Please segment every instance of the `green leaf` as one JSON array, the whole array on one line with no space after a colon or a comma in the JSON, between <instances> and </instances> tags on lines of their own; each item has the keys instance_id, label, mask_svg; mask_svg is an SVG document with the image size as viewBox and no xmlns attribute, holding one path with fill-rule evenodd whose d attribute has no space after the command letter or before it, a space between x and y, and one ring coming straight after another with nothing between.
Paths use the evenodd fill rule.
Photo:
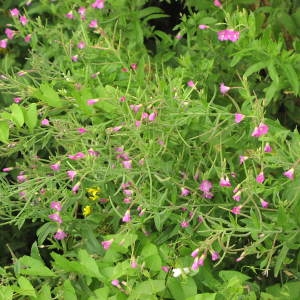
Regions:
<instances>
[{"instance_id":1,"label":"green leaf","mask_svg":"<svg viewBox=\"0 0 300 300\"><path fill-rule=\"evenodd\" d=\"M295 70L291 64L282 64L281 67L283 70L287 79L291 85L292 88L296 95L300 94L299 93L299 79L297 74Z\"/></svg>"},{"instance_id":2,"label":"green leaf","mask_svg":"<svg viewBox=\"0 0 300 300\"><path fill-rule=\"evenodd\" d=\"M192 277L188 277L183 280L182 280L178 278L170 278L167 283L167 286L171 294L175 300L180 300L185 299L189 297L195 296L197 293L197 286L193 278Z\"/></svg>"},{"instance_id":3,"label":"green leaf","mask_svg":"<svg viewBox=\"0 0 300 300\"><path fill-rule=\"evenodd\" d=\"M7 286L0 286L0 300L12 300L13 298L13 291L11 287Z\"/></svg>"},{"instance_id":4,"label":"green leaf","mask_svg":"<svg viewBox=\"0 0 300 300\"><path fill-rule=\"evenodd\" d=\"M10 107L10 108L12 115L12 119L14 122L18 127L22 127L24 123L24 117L23 112L19 105L15 103L13 103Z\"/></svg>"},{"instance_id":5,"label":"green leaf","mask_svg":"<svg viewBox=\"0 0 300 300\"><path fill-rule=\"evenodd\" d=\"M149 295L153 295L164 290L165 288L165 281L163 280L147 280L136 284L135 288L134 288L132 293L136 298L136 296Z\"/></svg>"},{"instance_id":6,"label":"green leaf","mask_svg":"<svg viewBox=\"0 0 300 300\"><path fill-rule=\"evenodd\" d=\"M161 257L157 254L149 256L145 259L145 261L146 265L149 269L153 271L157 271L161 270L162 262Z\"/></svg>"},{"instance_id":7,"label":"green leaf","mask_svg":"<svg viewBox=\"0 0 300 300\"><path fill-rule=\"evenodd\" d=\"M63 295L63 299L70 300L77 300L77 298L75 290L73 286L72 285L71 281L68 279L64 281L64 285L62 286L64 286Z\"/></svg>"},{"instance_id":8,"label":"green leaf","mask_svg":"<svg viewBox=\"0 0 300 300\"><path fill-rule=\"evenodd\" d=\"M219 276L224 282L228 281L233 278L237 278L241 283L243 283L248 280L250 279L250 277L241 273L237 271L230 271L224 270L219 272Z\"/></svg>"},{"instance_id":9,"label":"green leaf","mask_svg":"<svg viewBox=\"0 0 300 300\"><path fill-rule=\"evenodd\" d=\"M9 135L9 128L8 121L2 120L4 121L0 121L0 141L4 143L8 143Z\"/></svg>"},{"instance_id":10,"label":"green leaf","mask_svg":"<svg viewBox=\"0 0 300 300\"><path fill-rule=\"evenodd\" d=\"M270 63L270 61L262 61L257 63L256 63L252 65L245 71L244 76L247 77L248 77L254 73L259 71L264 68L266 68Z\"/></svg>"},{"instance_id":11,"label":"green leaf","mask_svg":"<svg viewBox=\"0 0 300 300\"><path fill-rule=\"evenodd\" d=\"M22 276L18 278L17 281L20 287L21 288L16 288L16 292L20 294L21 295L36 297L36 293L35 290L32 285L28 279Z\"/></svg>"},{"instance_id":12,"label":"green leaf","mask_svg":"<svg viewBox=\"0 0 300 300\"><path fill-rule=\"evenodd\" d=\"M38 99L43 101L50 106L54 107L59 108L63 106L63 103L58 94L51 86L45 83L44 83L40 85L39 90L38 90L32 95Z\"/></svg>"},{"instance_id":13,"label":"green leaf","mask_svg":"<svg viewBox=\"0 0 300 300\"><path fill-rule=\"evenodd\" d=\"M27 109L23 108L23 112L24 118L25 123L31 132L34 129L37 124L37 107L36 103L31 103L28 107Z\"/></svg>"},{"instance_id":14,"label":"green leaf","mask_svg":"<svg viewBox=\"0 0 300 300\"><path fill-rule=\"evenodd\" d=\"M158 253L158 249L157 249L156 245L155 245L151 243L147 243L144 247L141 252L141 256L145 257L145 258L150 256L155 255Z\"/></svg>"},{"instance_id":15,"label":"green leaf","mask_svg":"<svg viewBox=\"0 0 300 300\"><path fill-rule=\"evenodd\" d=\"M51 294L51 290L48 284L43 284L42 288L41 289L38 294L37 300L48 300L52 299Z\"/></svg>"},{"instance_id":16,"label":"green leaf","mask_svg":"<svg viewBox=\"0 0 300 300\"><path fill-rule=\"evenodd\" d=\"M200 294L190 297L184 300L215 300L217 295L216 293L202 293L204 294Z\"/></svg>"},{"instance_id":17,"label":"green leaf","mask_svg":"<svg viewBox=\"0 0 300 300\"><path fill-rule=\"evenodd\" d=\"M108 287L106 285L105 287L94 290L93 292L95 296L91 296L87 299L90 300L97 300L101 299L102 300L106 300L108 298L109 292L110 291Z\"/></svg>"},{"instance_id":18,"label":"green leaf","mask_svg":"<svg viewBox=\"0 0 300 300\"><path fill-rule=\"evenodd\" d=\"M80 262L90 273L91 278L92 277L95 277L101 280L102 278L103 280L103 276L100 274L98 266L95 260L88 254L86 250L82 249L80 249L78 255Z\"/></svg>"},{"instance_id":19,"label":"green leaf","mask_svg":"<svg viewBox=\"0 0 300 300\"><path fill-rule=\"evenodd\" d=\"M285 245L284 244L280 251L279 255L277 256L274 272L274 276L277 277L279 272L280 272L281 268L281 267L283 264L289 250L289 248Z\"/></svg>"},{"instance_id":20,"label":"green leaf","mask_svg":"<svg viewBox=\"0 0 300 300\"><path fill-rule=\"evenodd\" d=\"M55 276L55 273L53 272L48 268L39 260L36 259L29 256L24 256L19 259L21 266L21 268L20 273L25 275L38 276L43 276L48 277Z\"/></svg>"}]
</instances>

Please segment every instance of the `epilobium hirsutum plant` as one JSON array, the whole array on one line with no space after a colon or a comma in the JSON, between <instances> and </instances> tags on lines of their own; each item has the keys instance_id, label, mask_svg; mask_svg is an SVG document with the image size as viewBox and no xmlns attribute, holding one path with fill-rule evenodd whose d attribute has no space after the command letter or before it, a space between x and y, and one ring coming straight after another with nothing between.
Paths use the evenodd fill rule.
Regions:
<instances>
[{"instance_id":1,"label":"epilobium hirsutum plant","mask_svg":"<svg viewBox=\"0 0 300 300\"><path fill-rule=\"evenodd\" d=\"M88 6L82 1L52 2L49 9L50 19L36 18L34 6L11 8L12 27L17 33L11 36L10 47L17 47L16 37L32 35L29 43L31 50L24 66L1 75L0 89L12 102L1 110L0 118L1 164L1 219L4 224L16 224L21 228L30 221L42 223L36 233L37 239L31 249L31 255L15 258L14 268L3 269L3 282L0 291L8 300L16 296L50 299L52 294L59 299L197 299L197 294L207 297L259 297L258 278L296 277L296 252L299 247L298 216L299 133L284 128L267 114L268 102L254 85L251 77L242 76L246 65L232 67L230 61L243 45L259 39L248 25L246 11L229 14L222 3L210 1L208 10L184 18L175 37L165 37L171 54L168 59L157 52L153 58L148 55L142 39L147 36L164 37L147 25L147 20L158 17L161 12L158 8L142 8L146 1L107 1L91 1ZM39 248L48 250L43 261ZM267 296L276 293L270 287ZM225 16L226 24L218 22Z\"/></svg>"}]
</instances>

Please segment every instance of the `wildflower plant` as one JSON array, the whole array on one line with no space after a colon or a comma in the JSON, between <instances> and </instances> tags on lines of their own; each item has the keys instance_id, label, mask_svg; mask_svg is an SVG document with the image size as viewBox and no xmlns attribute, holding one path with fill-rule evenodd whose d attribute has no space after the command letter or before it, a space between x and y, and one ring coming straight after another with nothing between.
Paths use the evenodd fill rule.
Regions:
<instances>
[{"instance_id":1,"label":"wildflower plant","mask_svg":"<svg viewBox=\"0 0 300 300\"><path fill-rule=\"evenodd\" d=\"M175 37L154 30L147 21L165 16L158 7L142 8L146 1L105 1L74 1L52 2L49 7L51 22L34 15L39 6L10 8L12 28L3 33L0 47L18 47L17 38L27 39L28 53L26 63L4 68L0 83L0 89L7 103L1 107L0 120L1 190L1 222L22 228L29 220L42 223L36 231L37 238L29 254L16 259L14 266L2 270L3 281L0 292L11 299L16 295L50 300L53 293L60 299L176 299L197 299L197 295L213 297L256 297L264 287L252 282L259 277L271 276L276 281L279 275L287 281L298 276L296 264L299 245L299 132L283 127L270 112L270 103L276 100L266 83L256 88L254 76L261 69L245 53L265 42L266 34L255 28L255 14L220 1L200 1L205 9L195 6L196 12L184 16L175 28ZM279 61L300 59L296 52L288 58L281 42L271 41L279 53ZM150 56L143 39L152 37L158 50ZM46 265L38 252L45 247L48 257ZM277 82L273 72L267 82ZM0 63L9 64L9 53ZM270 288L266 297L276 293ZM294 89L297 85L291 80Z\"/></svg>"}]
</instances>

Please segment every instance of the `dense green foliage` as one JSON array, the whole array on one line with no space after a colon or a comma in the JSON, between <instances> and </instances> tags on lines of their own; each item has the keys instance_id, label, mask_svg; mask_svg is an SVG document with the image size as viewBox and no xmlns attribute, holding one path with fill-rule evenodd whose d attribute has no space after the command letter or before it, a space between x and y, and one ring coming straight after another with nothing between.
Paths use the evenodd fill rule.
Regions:
<instances>
[{"instance_id":1,"label":"dense green foliage","mask_svg":"<svg viewBox=\"0 0 300 300\"><path fill-rule=\"evenodd\" d=\"M17 299L174 299L178 300L221 299L299 299L299 268L300 160L299 112L300 77L299 8L296 1L241 1L231 0L221 2L209 0L180 2L185 12L171 34L160 26L167 17L161 1L128 0L84 1L6 1L2 9L0 96L0 186L1 214L0 241L2 246L0 300Z\"/></svg>"}]
</instances>

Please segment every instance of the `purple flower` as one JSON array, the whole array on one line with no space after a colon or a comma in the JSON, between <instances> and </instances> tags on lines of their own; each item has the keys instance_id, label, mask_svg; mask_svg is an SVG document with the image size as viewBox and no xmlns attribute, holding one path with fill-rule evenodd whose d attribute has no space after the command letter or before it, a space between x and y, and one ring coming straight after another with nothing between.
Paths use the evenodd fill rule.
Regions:
<instances>
[{"instance_id":1,"label":"purple flower","mask_svg":"<svg viewBox=\"0 0 300 300\"><path fill-rule=\"evenodd\" d=\"M211 257L212 261L215 261L219 259L219 257L220 257L218 252L214 251L211 253Z\"/></svg>"},{"instance_id":2,"label":"purple flower","mask_svg":"<svg viewBox=\"0 0 300 300\"><path fill-rule=\"evenodd\" d=\"M183 196L184 197L189 195L190 194L190 190L186 188L182 187L181 190L181 196Z\"/></svg>"},{"instance_id":3,"label":"purple flower","mask_svg":"<svg viewBox=\"0 0 300 300\"><path fill-rule=\"evenodd\" d=\"M187 85L190 87L194 88L196 86L194 82L191 80L187 82Z\"/></svg>"},{"instance_id":4,"label":"purple flower","mask_svg":"<svg viewBox=\"0 0 300 300\"><path fill-rule=\"evenodd\" d=\"M91 6L94 8L102 9L104 8L104 4L105 0L96 0Z\"/></svg>"},{"instance_id":5,"label":"purple flower","mask_svg":"<svg viewBox=\"0 0 300 300\"><path fill-rule=\"evenodd\" d=\"M72 188L73 195L74 193L75 195L78 191L81 183L79 182L75 184Z\"/></svg>"},{"instance_id":6,"label":"purple flower","mask_svg":"<svg viewBox=\"0 0 300 300\"><path fill-rule=\"evenodd\" d=\"M100 153L99 152L94 150L91 148L88 150L89 155L92 156L98 157Z\"/></svg>"},{"instance_id":7,"label":"purple flower","mask_svg":"<svg viewBox=\"0 0 300 300\"><path fill-rule=\"evenodd\" d=\"M169 269L171 269L167 266L163 266L161 267L162 271L167 272L165 273L169 272Z\"/></svg>"},{"instance_id":8,"label":"purple flower","mask_svg":"<svg viewBox=\"0 0 300 300\"><path fill-rule=\"evenodd\" d=\"M13 170L15 168L11 167L6 167L1 170L4 172L8 172Z\"/></svg>"},{"instance_id":9,"label":"purple flower","mask_svg":"<svg viewBox=\"0 0 300 300\"><path fill-rule=\"evenodd\" d=\"M231 88L227 86L222 82L220 85L219 89L220 89L221 94L223 94L223 95L227 93L230 89Z\"/></svg>"},{"instance_id":10,"label":"purple flower","mask_svg":"<svg viewBox=\"0 0 300 300\"><path fill-rule=\"evenodd\" d=\"M41 122L41 125L45 126L49 126L50 125L49 120L45 118L45 120L44 118Z\"/></svg>"},{"instance_id":11,"label":"purple flower","mask_svg":"<svg viewBox=\"0 0 300 300\"><path fill-rule=\"evenodd\" d=\"M98 27L98 23L97 20L93 20L89 23L89 27L92 28L97 28Z\"/></svg>"},{"instance_id":12,"label":"purple flower","mask_svg":"<svg viewBox=\"0 0 300 300\"><path fill-rule=\"evenodd\" d=\"M219 183L221 187L230 187L231 185L229 178L226 176L227 177L223 177L221 178Z\"/></svg>"},{"instance_id":13,"label":"purple flower","mask_svg":"<svg viewBox=\"0 0 300 300\"><path fill-rule=\"evenodd\" d=\"M71 180L73 181L75 177L77 174L77 172L73 170L69 170L68 172L67 170L67 175L70 179Z\"/></svg>"},{"instance_id":14,"label":"purple flower","mask_svg":"<svg viewBox=\"0 0 300 300\"><path fill-rule=\"evenodd\" d=\"M68 159L69 158L72 160L77 160L81 159L85 157L85 154L83 152L79 152L73 155L68 155Z\"/></svg>"},{"instance_id":15,"label":"purple flower","mask_svg":"<svg viewBox=\"0 0 300 300\"><path fill-rule=\"evenodd\" d=\"M61 211L62 210L62 206L60 202L56 201L52 201L50 204L50 208L51 208L57 211Z\"/></svg>"},{"instance_id":16,"label":"purple flower","mask_svg":"<svg viewBox=\"0 0 300 300\"><path fill-rule=\"evenodd\" d=\"M197 248L191 253L191 256L195 258L197 256L198 256L200 250L201 249Z\"/></svg>"},{"instance_id":17,"label":"purple flower","mask_svg":"<svg viewBox=\"0 0 300 300\"><path fill-rule=\"evenodd\" d=\"M87 132L87 130L86 129L81 127L82 128L79 128L77 129L78 133L83 134Z\"/></svg>"},{"instance_id":18,"label":"purple flower","mask_svg":"<svg viewBox=\"0 0 300 300\"><path fill-rule=\"evenodd\" d=\"M212 184L211 182L207 180L203 180L200 185L199 187L199 191L200 190L203 192L210 192L211 187L212 189Z\"/></svg>"},{"instance_id":19,"label":"purple flower","mask_svg":"<svg viewBox=\"0 0 300 300\"><path fill-rule=\"evenodd\" d=\"M239 113L235 113L235 123L240 123L245 117L245 115Z\"/></svg>"},{"instance_id":20,"label":"purple flower","mask_svg":"<svg viewBox=\"0 0 300 300\"><path fill-rule=\"evenodd\" d=\"M259 137L268 133L269 127L265 124L264 123L260 123L259 126L255 127L251 135L253 137Z\"/></svg>"},{"instance_id":21,"label":"purple flower","mask_svg":"<svg viewBox=\"0 0 300 300\"><path fill-rule=\"evenodd\" d=\"M85 44L83 41L80 41L77 45L78 48L80 49L84 49L86 45Z\"/></svg>"},{"instance_id":22,"label":"purple flower","mask_svg":"<svg viewBox=\"0 0 300 300\"><path fill-rule=\"evenodd\" d=\"M186 228L189 227L189 222L187 221L182 221L180 224L180 225L182 228Z\"/></svg>"},{"instance_id":23,"label":"purple flower","mask_svg":"<svg viewBox=\"0 0 300 300\"><path fill-rule=\"evenodd\" d=\"M12 17L18 17L19 15L19 10L17 8L13 8L15 9L10 10L10 13Z\"/></svg>"},{"instance_id":24,"label":"purple flower","mask_svg":"<svg viewBox=\"0 0 300 300\"><path fill-rule=\"evenodd\" d=\"M123 163L122 164L125 169L131 169L132 167L132 160L125 160L121 162Z\"/></svg>"},{"instance_id":25,"label":"purple flower","mask_svg":"<svg viewBox=\"0 0 300 300\"><path fill-rule=\"evenodd\" d=\"M242 164L250 157L246 156L239 156L240 165L241 164Z\"/></svg>"},{"instance_id":26,"label":"purple flower","mask_svg":"<svg viewBox=\"0 0 300 300\"><path fill-rule=\"evenodd\" d=\"M256 180L257 182L261 184L263 183L265 179L264 174L265 173L261 172L257 175Z\"/></svg>"},{"instance_id":27,"label":"purple flower","mask_svg":"<svg viewBox=\"0 0 300 300\"><path fill-rule=\"evenodd\" d=\"M113 239L109 239L111 240L102 241L101 244L104 250L108 250L113 242Z\"/></svg>"},{"instance_id":28,"label":"purple flower","mask_svg":"<svg viewBox=\"0 0 300 300\"><path fill-rule=\"evenodd\" d=\"M266 143L265 147L264 148L264 152L268 153L273 151L272 150L272 149L269 143Z\"/></svg>"},{"instance_id":29,"label":"purple flower","mask_svg":"<svg viewBox=\"0 0 300 300\"><path fill-rule=\"evenodd\" d=\"M130 210L127 210L124 215L122 219L122 221L126 223L131 221L131 219Z\"/></svg>"},{"instance_id":30,"label":"purple flower","mask_svg":"<svg viewBox=\"0 0 300 300\"><path fill-rule=\"evenodd\" d=\"M120 286L119 281L120 280L114 279L116 280L112 280L111 283L113 286L118 287Z\"/></svg>"},{"instance_id":31,"label":"purple flower","mask_svg":"<svg viewBox=\"0 0 300 300\"><path fill-rule=\"evenodd\" d=\"M53 213L55 214L52 214L48 216L51 220L60 224L62 223L62 219L60 215L57 213Z\"/></svg>"},{"instance_id":32,"label":"purple flower","mask_svg":"<svg viewBox=\"0 0 300 300\"><path fill-rule=\"evenodd\" d=\"M199 266L199 257L195 257L193 263L191 267L191 270L195 271L198 270Z\"/></svg>"},{"instance_id":33,"label":"purple flower","mask_svg":"<svg viewBox=\"0 0 300 300\"><path fill-rule=\"evenodd\" d=\"M201 30L204 30L210 27L204 24L201 24L197 27Z\"/></svg>"},{"instance_id":34,"label":"purple flower","mask_svg":"<svg viewBox=\"0 0 300 300\"><path fill-rule=\"evenodd\" d=\"M291 180L295 179L294 178L294 170L295 172L294 168L292 168L287 171L283 173L283 175Z\"/></svg>"},{"instance_id":35,"label":"purple flower","mask_svg":"<svg viewBox=\"0 0 300 300\"><path fill-rule=\"evenodd\" d=\"M56 163L51 165L50 168L54 171L59 171L60 169L60 162L58 162Z\"/></svg>"},{"instance_id":36,"label":"purple flower","mask_svg":"<svg viewBox=\"0 0 300 300\"><path fill-rule=\"evenodd\" d=\"M234 194L232 198L234 198L232 199L238 202L240 201L241 197L241 191L236 191L238 192Z\"/></svg>"},{"instance_id":37,"label":"purple flower","mask_svg":"<svg viewBox=\"0 0 300 300\"><path fill-rule=\"evenodd\" d=\"M8 28L6 28L5 31L5 33L8 39L11 39L9 40L13 39L13 38L15 34L17 32Z\"/></svg>"},{"instance_id":38,"label":"purple flower","mask_svg":"<svg viewBox=\"0 0 300 300\"><path fill-rule=\"evenodd\" d=\"M269 204L268 202L262 199L260 199L261 205L263 208L267 208Z\"/></svg>"},{"instance_id":39,"label":"purple flower","mask_svg":"<svg viewBox=\"0 0 300 300\"><path fill-rule=\"evenodd\" d=\"M228 29L226 29L218 32L218 39L221 41L226 41L228 40L232 42L236 42L239 38L240 36L240 32Z\"/></svg>"},{"instance_id":40,"label":"purple flower","mask_svg":"<svg viewBox=\"0 0 300 300\"><path fill-rule=\"evenodd\" d=\"M4 48L3 49L7 48L7 39L3 39L1 40L0 41L0 48Z\"/></svg>"},{"instance_id":41,"label":"purple flower","mask_svg":"<svg viewBox=\"0 0 300 300\"><path fill-rule=\"evenodd\" d=\"M67 237L67 235L63 230L59 229L58 229L54 236L54 238L58 240L62 240Z\"/></svg>"},{"instance_id":42,"label":"purple flower","mask_svg":"<svg viewBox=\"0 0 300 300\"><path fill-rule=\"evenodd\" d=\"M232 213L236 215L240 214L240 211L242 207L240 204L239 206L233 207L231 211Z\"/></svg>"},{"instance_id":43,"label":"purple flower","mask_svg":"<svg viewBox=\"0 0 300 300\"><path fill-rule=\"evenodd\" d=\"M21 23L24 27L28 22L28 18L27 20L26 16L20 16L19 20L20 20Z\"/></svg>"}]
</instances>

